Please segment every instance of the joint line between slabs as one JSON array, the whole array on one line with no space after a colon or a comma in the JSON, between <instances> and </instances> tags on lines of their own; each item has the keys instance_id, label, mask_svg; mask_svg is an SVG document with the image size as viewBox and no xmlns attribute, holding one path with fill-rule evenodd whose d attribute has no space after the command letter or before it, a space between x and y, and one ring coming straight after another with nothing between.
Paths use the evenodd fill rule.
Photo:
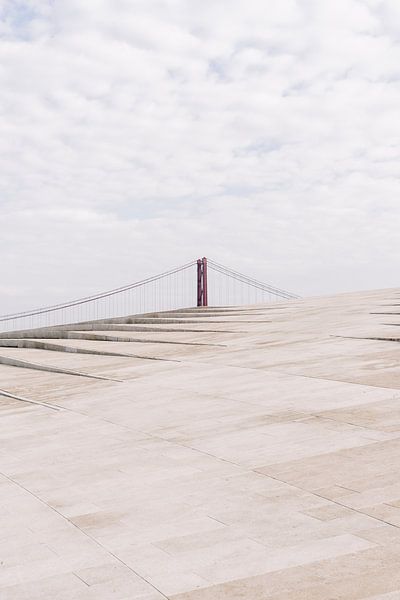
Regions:
<instances>
[{"instance_id":1,"label":"joint line between slabs","mask_svg":"<svg viewBox=\"0 0 400 600\"><path fill-rule=\"evenodd\" d=\"M343 508L345 508L358 514L369 517L377 521L398 529L400 529L400 526L394 524L389 522L384 519L367 513L353 507L349 506L334 499L328 498L314 491L296 485L269 474L262 473L256 469L253 469L253 472L279 482L289 486L300 491L308 493L332 503Z\"/></svg>"},{"instance_id":2,"label":"joint line between slabs","mask_svg":"<svg viewBox=\"0 0 400 600\"><path fill-rule=\"evenodd\" d=\"M83 534L83 535L89 539L120 563L160 594L167 600L170 599L163 592L138 572L127 564L119 557L100 543L98 540L82 529L67 517L40 497L17 481L0 471L1 476L27 493L54 512Z\"/></svg>"}]
</instances>

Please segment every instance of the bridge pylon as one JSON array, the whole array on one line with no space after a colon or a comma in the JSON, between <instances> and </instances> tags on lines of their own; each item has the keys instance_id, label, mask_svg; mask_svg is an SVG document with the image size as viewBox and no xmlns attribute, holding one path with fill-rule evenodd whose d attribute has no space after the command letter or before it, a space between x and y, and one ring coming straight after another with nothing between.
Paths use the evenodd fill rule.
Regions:
<instances>
[{"instance_id":1,"label":"bridge pylon","mask_svg":"<svg viewBox=\"0 0 400 600\"><path fill-rule=\"evenodd\" d=\"M208 292L207 269L207 257L200 258L197 261L197 307L208 307Z\"/></svg>"}]
</instances>

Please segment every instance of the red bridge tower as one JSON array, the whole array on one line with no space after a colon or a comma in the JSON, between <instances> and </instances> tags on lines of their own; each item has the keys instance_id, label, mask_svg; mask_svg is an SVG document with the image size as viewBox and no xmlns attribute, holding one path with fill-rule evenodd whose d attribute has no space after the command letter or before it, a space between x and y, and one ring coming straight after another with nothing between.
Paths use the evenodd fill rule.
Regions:
<instances>
[{"instance_id":1,"label":"red bridge tower","mask_svg":"<svg viewBox=\"0 0 400 600\"><path fill-rule=\"evenodd\" d=\"M208 307L208 299L207 276L207 258L203 257L202 259L197 259L197 307Z\"/></svg>"}]
</instances>

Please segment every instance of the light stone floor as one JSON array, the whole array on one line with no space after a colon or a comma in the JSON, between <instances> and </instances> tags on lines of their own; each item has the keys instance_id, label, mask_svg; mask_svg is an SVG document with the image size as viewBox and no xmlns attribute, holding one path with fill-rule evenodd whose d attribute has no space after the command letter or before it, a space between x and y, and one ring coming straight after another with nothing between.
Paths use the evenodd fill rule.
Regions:
<instances>
[{"instance_id":1,"label":"light stone floor","mask_svg":"<svg viewBox=\"0 0 400 600\"><path fill-rule=\"evenodd\" d=\"M48 339L62 349L113 352L115 356L61 352L45 349L0 347L0 360L25 360L23 368L0 363L0 521L0 600L400 600L400 343L400 290L384 290L265 306L223 310L184 311L172 314L174 324L161 319L143 331L121 327L93 330L89 333L118 340L84 339L81 331L67 339ZM98 379L63 373L62 369L106 378Z\"/></svg>"}]
</instances>

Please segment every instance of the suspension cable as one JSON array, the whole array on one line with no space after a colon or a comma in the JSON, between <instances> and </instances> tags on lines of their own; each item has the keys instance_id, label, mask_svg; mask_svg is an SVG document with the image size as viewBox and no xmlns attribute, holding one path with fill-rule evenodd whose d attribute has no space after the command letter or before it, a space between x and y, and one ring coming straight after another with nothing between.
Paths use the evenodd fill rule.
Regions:
<instances>
[{"instance_id":1,"label":"suspension cable","mask_svg":"<svg viewBox=\"0 0 400 600\"><path fill-rule=\"evenodd\" d=\"M208 264L212 270L214 270L220 273L237 280L243 283L261 290L275 295L281 297L285 299L298 299L299 296L287 291L283 290L262 282L253 278L247 276L239 272L224 266L210 259L209 258Z\"/></svg>"},{"instance_id":2,"label":"suspension cable","mask_svg":"<svg viewBox=\"0 0 400 600\"><path fill-rule=\"evenodd\" d=\"M159 280L174 274L188 269L196 264L196 260L191 262L154 276L117 288L104 292L63 303L39 308L34 310L19 312L21 313L8 314L0 316L0 322L7 321L19 318L40 315L48 312L52 312L84 304L121 293L130 290L134 289Z\"/></svg>"}]
</instances>

